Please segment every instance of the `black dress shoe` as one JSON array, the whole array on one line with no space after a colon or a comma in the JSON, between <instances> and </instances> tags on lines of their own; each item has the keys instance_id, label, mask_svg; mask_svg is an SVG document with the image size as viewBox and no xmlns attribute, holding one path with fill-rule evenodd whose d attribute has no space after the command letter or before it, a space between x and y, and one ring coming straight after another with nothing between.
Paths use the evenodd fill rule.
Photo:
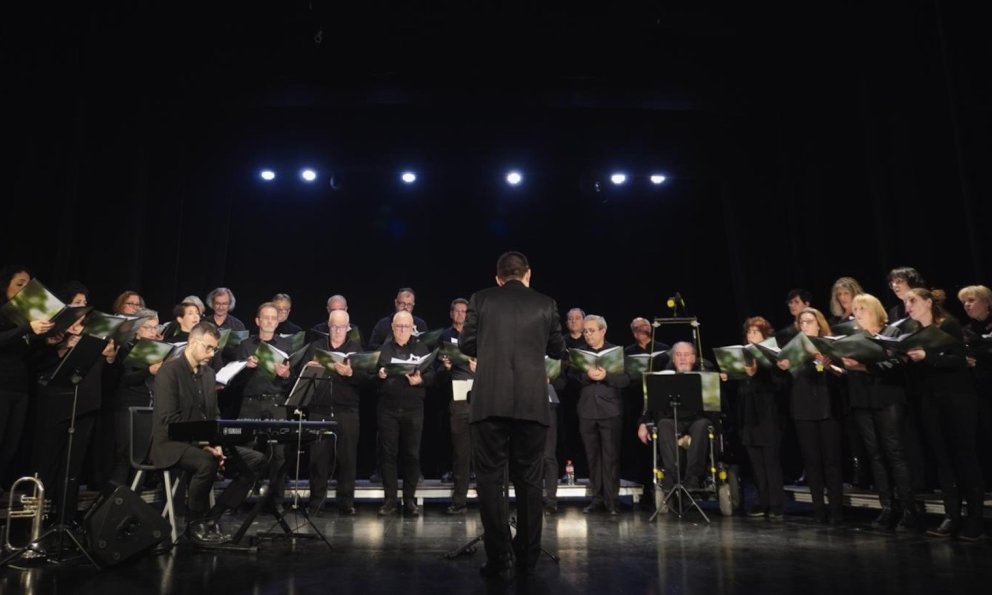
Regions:
<instances>
[{"instance_id":1,"label":"black dress shoe","mask_svg":"<svg viewBox=\"0 0 992 595\"><path fill-rule=\"evenodd\" d=\"M828 520L828 515L826 509L822 508L814 509L814 522L821 524L827 524Z\"/></svg>"},{"instance_id":2,"label":"black dress shoe","mask_svg":"<svg viewBox=\"0 0 992 595\"><path fill-rule=\"evenodd\" d=\"M451 515L464 515L467 511L467 507L464 505L458 505L452 504L447 507L444 514Z\"/></svg>"},{"instance_id":3,"label":"black dress shoe","mask_svg":"<svg viewBox=\"0 0 992 595\"><path fill-rule=\"evenodd\" d=\"M388 500L379 508L378 513L381 516L390 516L396 514L398 511L397 501L393 500Z\"/></svg>"},{"instance_id":4,"label":"black dress shoe","mask_svg":"<svg viewBox=\"0 0 992 595\"><path fill-rule=\"evenodd\" d=\"M544 513L547 515L554 515L558 513L558 509L557 505L551 504L545 504L544 509Z\"/></svg>"},{"instance_id":5,"label":"black dress shoe","mask_svg":"<svg viewBox=\"0 0 992 595\"><path fill-rule=\"evenodd\" d=\"M913 509L909 509L904 511L894 529L898 532L915 532L919 530L920 525L920 521L919 517Z\"/></svg>"},{"instance_id":6,"label":"black dress shoe","mask_svg":"<svg viewBox=\"0 0 992 595\"><path fill-rule=\"evenodd\" d=\"M421 512L420 508L415 501L409 501L404 504L404 514L410 516L419 516Z\"/></svg>"},{"instance_id":7,"label":"black dress shoe","mask_svg":"<svg viewBox=\"0 0 992 595\"><path fill-rule=\"evenodd\" d=\"M957 530L957 522L949 517L945 517L939 526L935 528L927 530L926 534L929 536L941 538L947 538L952 536Z\"/></svg>"},{"instance_id":8,"label":"black dress shoe","mask_svg":"<svg viewBox=\"0 0 992 595\"><path fill-rule=\"evenodd\" d=\"M746 516L751 517L762 517L766 516L767 512L767 508L762 506L754 505L756 506L751 507L746 514Z\"/></svg>"},{"instance_id":9,"label":"black dress shoe","mask_svg":"<svg viewBox=\"0 0 992 595\"><path fill-rule=\"evenodd\" d=\"M778 511L770 510L766 515L766 519L770 521L780 521L784 520L784 516L782 511Z\"/></svg>"},{"instance_id":10,"label":"black dress shoe","mask_svg":"<svg viewBox=\"0 0 992 595\"><path fill-rule=\"evenodd\" d=\"M963 527L957 536L958 539L964 541L973 543L984 540L984 535L982 519L981 517L966 519Z\"/></svg>"},{"instance_id":11,"label":"black dress shoe","mask_svg":"<svg viewBox=\"0 0 992 595\"><path fill-rule=\"evenodd\" d=\"M583 512L587 514L603 510L603 504L597 501L594 501L584 508Z\"/></svg>"},{"instance_id":12,"label":"black dress shoe","mask_svg":"<svg viewBox=\"0 0 992 595\"><path fill-rule=\"evenodd\" d=\"M512 554L502 554L496 559L488 559L480 568L480 575L488 579L498 578L507 581L513 580L516 574L516 570Z\"/></svg>"},{"instance_id":13,"label":"black dress shoe","mask_svg":"<svg viewBox=\"0 0 992 595\"><path fill-rule=\"evenodd\" d=\"M340 516L356 516L356 510L354 506L348 506L339 508L338 512Z\"/></svg>"},{"instance_id":14,"label":"black dress shoe","mask_svg":"<svg viewBox=\"0 0 992 595\"><path fill-rule=\"evenodd\" d=\"M194 544L203 545L217 545L231 541L231 536L223 532L217 522L208 520L191 522L187 529L187 534Z\"/></svg>"},{"instance_id":15,"label":"black dress shoe","mask_svg":"<svg viewBox=\"0 0 992 595\"><path fill-rule=\"evenodd\" d=\"M619 511L615 505L611 505L606 507L606 512L611 516L615 516L619 515Z\"/></svg>"},{"instance_id":16,"label":"black dress shoe","mask_svg":"<svg viewBox=\"0 0 992 595\"><path fill-rule=\"evenodd\" d=\"M876 518L871 523L872 527L879 529L888 530L894 529L896 523L896 519L892 509L887 507L884 507Z\"/></svg>"}]
</instances>

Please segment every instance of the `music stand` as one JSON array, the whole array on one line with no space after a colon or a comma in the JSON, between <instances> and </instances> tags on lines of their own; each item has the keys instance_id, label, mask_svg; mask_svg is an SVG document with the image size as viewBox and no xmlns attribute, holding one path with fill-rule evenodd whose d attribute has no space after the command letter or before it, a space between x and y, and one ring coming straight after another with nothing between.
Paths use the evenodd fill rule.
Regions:
<instances>
[{"instance_id":1,"label":"music stand","mask_svg":"<svg viewBox=\"0 0 992 595\"><path fill-rule=\"evenodd\" d=\"M95 568L100 569L99 565L75 536L66 522L70 475L78 398L78 386L87 373L98 360L107 344L106 340L88 335L81 335L76 345L66 353L56 369L48 378L42 379L41 383L47 386L73 387L72 407L69 419L68 438L66 452L66 459L59 510L58 523L40 536L36 541L14 555L0 562L0 566L5 565L28 550L39 552L48 560L58 564L64 562L63 553L64 537L67 537ZM56 555L52 558L40 548L40 544L49 537L58 534Z\"/></svg>"},{"instance_id":2,"label":"music stand","mask_svg":"<svg viewBox=\"0 0 992 595\"><path fill-rule=\"evenodd\" d=\"M671 416L675 429L675 464L674 487L665 497L661 505L651 517L652 521L662 508L669 506L669 500L675 499L678 507L672 507L679 519L683 519L686 509L683 498L688 498L689 503L697 510L706 522L710 522L707 516L699 506L687 488L682 484L680 455L678 448L678 417L680 407L684 412L700 414L704 411L702 395L702 377L697 374L646 374L644 380L648 401L648 409L655 412L656 419L665 419ZM662 489L658 483L656 474L656 489ZM660 448L656 440L654 448Z\"/></svg>"},{"instance_id":3,"label":"music stand","mask_svg":"<svg viewBox=\"0 0 992 595\"><path fill-rule=\"evenodd\" d=\"M293 408L294 421L297 421L297 430L295 470L295 482L293 492L293 499L290 509L294 514L301 515L316 534L299 533L292 530L286 531L287 527L280 521L285 534L292 538L305 538L310 539L319 538L326 544L328 548L333 549L331 544L311 519L307 508L299 506L299 492L303 428L303 409L309 405L317 391L318 383L332 381L331 377L324 377L325 370L324 366L315 366L305 365L296 381L285 402L284 406ZM260 533L261 537L283 537L277 533ZM282 522L282 516L277 514L277 518Z\"/></svg>"}]
</instances>

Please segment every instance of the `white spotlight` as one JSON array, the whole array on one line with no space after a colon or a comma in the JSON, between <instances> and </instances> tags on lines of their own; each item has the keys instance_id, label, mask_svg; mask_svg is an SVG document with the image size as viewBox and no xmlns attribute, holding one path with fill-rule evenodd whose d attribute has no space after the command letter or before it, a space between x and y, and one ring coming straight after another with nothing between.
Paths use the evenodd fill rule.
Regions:
<instances>
[{"instance_id":1,"label":"white spotlight","mask_svg":"<svg viewBox=\"0 0 992 595\"><path fill-rule=\"evenodd\" d=\"M416 181L417 177L413 172L407 171L401 174L401 180L407 184L411 184Z\"/></svg>"},{"instance_id":2,"label":"white spotlight","mask_svg":"<svg viewBox=\"0 0 992 595\"><path fill-rule=\"evenodd\" d=\"M615 185L619 185L624 184L627 178L625 174L621 173L615 173L610 176L611 182Z\"/></svg>"},{"instance_id":3,"label":"white spotlight","mask_svg":"<svg viewBox=\"0 0 992 595\"><path fill-rule=\"evenodd\" d=\"M522 182L522 176L519 172L515 171L510 171L506 176L506 181L511 185L516 186Z\"/></svg>"},{"instance_id":4,"label":"white spotlight","mask_svg":"<svg viewBox=\"0 0 992 595\"><path fill-rule=\"evenodd\" d=\"M314 170L310 169L305 169L301 171L300 175L303 180L307 182L312 182L316 180L318 174Z\"/></svg>"},{"instance_id":5,"label":"white spotlight","mask_svg":"<svg viewBox=\"0 0 992 595\"><path fill-rule=\"evenodd\" d=\"M276 176L275 172L271 170L265 169L260 172L260 176L262 180L266 181L270 181L274 180Z\"/></svg>"},{"instance_id":6,"label":"white spotlight","mask_svg":"<svg viewBox=\"0 0 992 595\"><path fill-rule=\"evenodd\" d=\"M658 185L662 184L666 179L666 177L662 175L655 174L650 176L650 180L653 184Z\"/></svg>"}]
</instances>

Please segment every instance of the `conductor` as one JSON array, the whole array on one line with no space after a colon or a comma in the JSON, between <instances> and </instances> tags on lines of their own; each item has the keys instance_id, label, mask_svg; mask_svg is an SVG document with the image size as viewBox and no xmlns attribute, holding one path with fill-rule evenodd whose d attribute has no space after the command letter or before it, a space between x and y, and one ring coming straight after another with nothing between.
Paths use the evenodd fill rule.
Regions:
<instances>
[{"instance_id":1,"label":"conductor","mask_svg":"<svg viewBox=\"0 0 992 595\"><path fill-rule=\"evenodd\" d=\"M487 561L480 570L483 576L510 579L518 573L531 574L539 557L543 515L542 506L542 457L550 415L544 357L561 358L564 348L556 302L549 297L530 289L531 270L526 256L519 252L507 252L497 260L496 286L480 291L471 297L459 347L462 352L477 359L475 380L470 397L471 435ZM512 544L507 510L503 503L503 479L507 462L517 501L517 534Z\"/></svg>"}]
</instances>

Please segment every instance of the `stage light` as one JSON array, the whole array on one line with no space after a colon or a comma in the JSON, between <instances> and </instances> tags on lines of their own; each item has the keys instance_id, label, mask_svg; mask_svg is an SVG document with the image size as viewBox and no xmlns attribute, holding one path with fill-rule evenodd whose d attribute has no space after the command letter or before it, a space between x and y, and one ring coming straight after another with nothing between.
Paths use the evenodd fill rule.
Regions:
<instances>
[{"instance_id":1,"label":"stage light","mask_svg":"<svg viewBox=\"0 0 992 595\"><path fill-rule=\"evenodd\" d=\"M621 173L615 173L610 176L611 182L615 185L620 185L626 182L627 178L625 174Z\"/></svg>"},{"instance_id":2,"label":"stage light","mask_svg":"<svg viewBox=\"0 0 992 595\"><path fill-rule=\"evenodd\" d=\"M522 176L519 172L515 171L511 171L506 175L506 179L507 183L513 186L519 185L522 181Z\"/></svg>"},{"instance_id":3,"label":"stage light","mask_svg":"<svg viewBox=\"0 0 992 595\"><path fill-rule=\"evenodd\" d=\"M405 184L411 184L415 182L417 178L416 174L410 171L402 172L401 179Z\"/></svg>"},{"instance_id":4,"label":"stage light","mask_svg":"<svg viewBox=\"0 0 992 595\"><path fill-rule=\"evenodd\" d=\"M660 175L656 174L650 176L650 180L653 184L658 185L662 184L666 179L665 175Z\"/></svg>"},{"instance_id":5,"label":"stage light","mask_svg":"<svg viewBox=\"0 0 992 595\"><path fill-rule=\"evenodd\" d=\"M318 174L314 170L310 169L303 169L300 174L302 179L307 182L312 182L316 180Z\"/></svg>"},{"instance_id":6,"label":"stage light","mask_svg":"<svg viewBox=\"0 0 992 595\"><path fill-rule=\"evenodd\" d=\"M260 172L260 176L262 180L267 181L273 181L276 177L275 172L271 170L265 169Z\"/></svg>"}]
</instances>

